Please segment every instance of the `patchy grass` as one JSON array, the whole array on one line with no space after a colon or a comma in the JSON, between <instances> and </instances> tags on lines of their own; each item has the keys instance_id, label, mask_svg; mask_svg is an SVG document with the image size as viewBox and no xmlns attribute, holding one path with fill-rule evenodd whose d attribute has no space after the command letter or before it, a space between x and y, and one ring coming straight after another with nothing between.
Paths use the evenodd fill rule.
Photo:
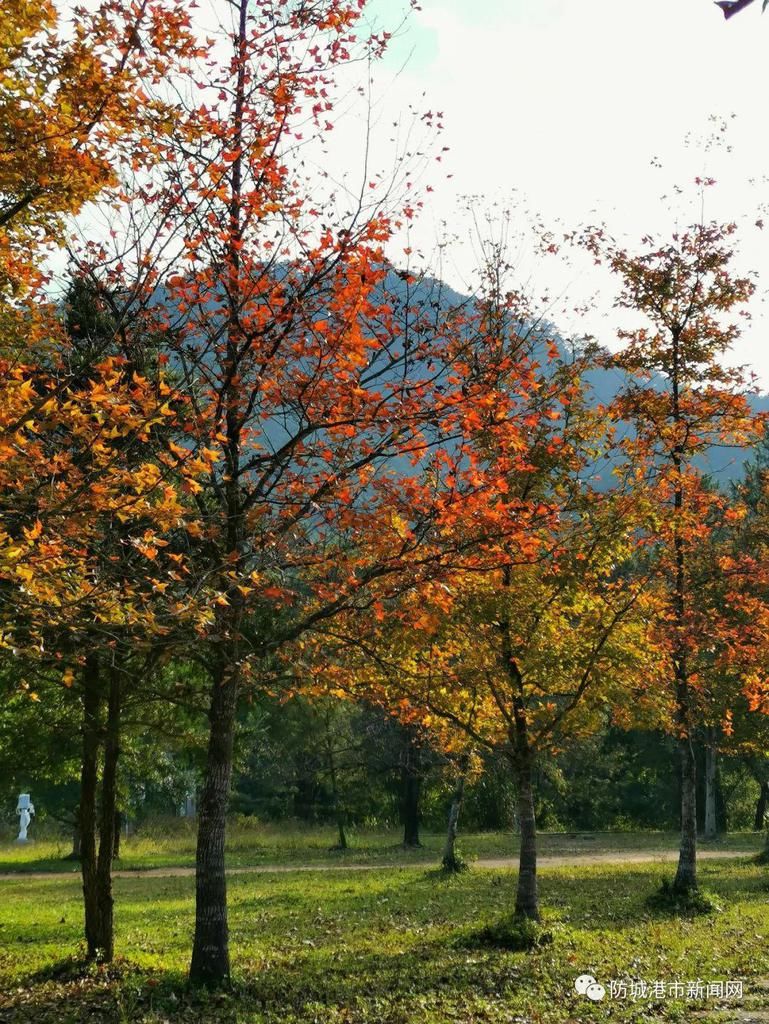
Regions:
<instances>
[{"instance_id":1,"label":"patchy grass","mask_svg":"<svg viewBox=\"0 0 769 1024\"><path fill-rule=\"evenodd\" d=\"M659 888L648 896L646 903L648 908L659 913L680 916L707 914L711 914L722 909L714 895L698 887L682 891L678 890L671 879L665 878Z\"/></svg>"},{"instance_id":2,"label":"patchy grass","mask_svg":"<svg viewBox=\"0 0 769 1024\"><path fill-rule=\"evenodd\" d=\"M460 948L482 948L486 947L517 952L532 950L539 946L550 944L553 940L553 933L537 921L506 913L497 920L480 928L470 930L466 933L459 936L457 944Z\"/></svg>"},{"instance_id":3,"label":"patchy grass","mask_svg":"<svg viewBox=\"0 0 769 1024\"><path fill-rule=\"evenodd\" d=\"M404 849L401 844L402 831L351 830L349 850L332 849L337 838L335 828L264 824L244 819L230 827L228 838L228 865L234 868L267 865L329 864L383 864L414 865L441 862L445 834L422 834L422 848ZM154 868L193 867L195 857L195 821L181 819L170 819L147 824L138 834L122 840L119 868L127 870ZM539 838L540 856L583 856L619 853L652 853L677 850L679 833L646 832L642 833L542 833ZM12 841L0 842L0 873L16 871L80 871L77 864L63 859L70 850L69 836L52 839L40 839L26 846L17 846ZM513 833L494 832L461 835L458 847L465 859L517 857L519 847L518 836ZM720 850L756 854L764 845L764 835L760 833L734 833L710 843L700 842L701 850Z\"/></svg>"},{"instance_id":4,"label":"patchy grass","mask_svg":"<svg viewBox=\"0 0 769 1024\"><path fill-rule=\"evenodd\" d=\"M505 918L514 900L515 872L478 870L447 878L418 866L350 874L321 872L232 876L229 884L234 982L232 991L219 995L190 994L184 984L193 918L193 879L186 877L129 878L116 880L117 965L83 971L79 966L81 913L77 880L66 878L0 880L0 1021L17 1024L163 1024L501 1024L558 1024L604 1020L632 1022L691 1021L695 1010L708 1012L697 1019L734 1020L735 1016L718 1016L718 999L696 1002L672 998L609 999L597 1004L574 992L575 977L588 972L608 989L610 981L673 982L743 980L747 998L731 1005L746 1009L769 1005L762 979L769 978L769 879L766 870L747 859L701 863L701 884L716 895L722 911L707 917L660 916L647 910L645 899L661 884L663 868L645 863L542 870L543 928L553 939L524 953L461 941L461 936L493 929Z\"/></svg>"}]
</instances>

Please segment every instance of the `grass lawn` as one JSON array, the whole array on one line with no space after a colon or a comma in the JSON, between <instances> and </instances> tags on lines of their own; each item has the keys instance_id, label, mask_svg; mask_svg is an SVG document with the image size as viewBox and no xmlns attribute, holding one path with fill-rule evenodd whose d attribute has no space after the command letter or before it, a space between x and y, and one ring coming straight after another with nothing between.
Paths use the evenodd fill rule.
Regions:
<instances>
[{"instance_id":1,"label":"grass lawn","mask_svg":"<svg viewBox=\"0 0 769 1024\"><path fill-rule=\"evenodd\" d=\"M252 826L235 824L230 828L228 838L228 867L303 864L428 864L440 861L444 838L443 834L423 834L423 848L403 851L401 830L381 831L362 830L349 833L350 849L345 852L331 850L337 838L333 828L259 824ZM195 823L171 818L123 841L118 868L128 870L152 868L193 867L195 858ZM584 856L603 853L676 851L679 841L679 833L646 832L642 833L542 833L538 839L541 856ZM70 849L68 836L55 839L38 840L27 846L16 846L12 841L0 842L0 873L15 871L79 871L78 865L61 860ZM494 832L460 835L459 847L468 859L514 857L518 854L518 838L516 834ZM757 833L732 833L713 843L702 843L700 848L753 853L763 847L764 835Z\"/></svg>"},{"instance_id":2,"label":"grass lawn","mask_svg":"<svg viewBox=\"0 0 769 1024\"><path fill-rule=\"evenodd\" d=\"M234 991L223 995L191 995L184 986L193 917L193 879L184 876L116 879L117 965L80 971L75 959L80 949L79 883L73 878L0 880L0 1021L41 1024L84 1024L88 1022L235 1024L561 1024L595 1021L769 1020L769 916L769 870L746 859L702 862L701 882L716 898L721 908L709 916L687 919L649 913L643 900L659 883L665 868L649 864L602 865L541 871L541 891L552 942L526 954L482 945L474 933L499 919L514 898L515 872L476 869L449 881L421 865L356 873L326 872L238 875L229 880L234 977ZM609 988L609 981L743 981L745 996L730 1003L646 996L593 1003L573 991L574 978L587 971Z\"/></svg>"}]
</instances>

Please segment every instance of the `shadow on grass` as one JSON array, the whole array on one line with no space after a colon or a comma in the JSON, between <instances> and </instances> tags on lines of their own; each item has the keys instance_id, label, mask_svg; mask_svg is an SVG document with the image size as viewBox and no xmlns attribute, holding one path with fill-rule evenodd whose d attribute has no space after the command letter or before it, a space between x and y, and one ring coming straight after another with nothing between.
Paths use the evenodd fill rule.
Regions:
<instances>
[{"instance_id":1,"label":"shadow on grass","mask_svg":"<svg viewBox=\"0 0 769 1024\"><path fill-rule=\"evenodd\" d=\"M540 895L544 907L562 913L562 919L572 927L594 931L621 933L634 929L644 919L688 920L699 915L727 911L735 905L766 905L769 872L766 879L750 858L720 862L710 860L699 868L700 885L706 897L696 907L655 899L655 895L671 885L673 872L660 865L635 865L612 870L592 868L576 872L548 873L540 877Z\"/></svg>"},{"instance_id":2,"label":"shadow on grass","mask_svg":"<svg viewBox=\"0 0 769 1024\"><path fill-rule=\"evenodd\" d=\"M280 885L273 879L240 876L232 880L229 892L240 905L239 913L251 914L269 911L271 929L279 933L296 925L296 918L306 906L314 919L322 900L322 921L339 920L342 930L358 935L362 923L383 921L395 927L401 918L406 925L427 915L431 924L462 927L497 918L514 907L516 872L474 869L457 875L447 874L434 866L423 871L414 866L407 869L367 873L365 878L316 877L315 895L308 895L304 879L287 879ZM646 899L660 888L668 868L655 864L641 864L622 867L595 866L573 870L551 870L539 876L542 907L573 927L619 933L635 928L641 919L659 916L646 906ZM727 911L732 904L765 904L769 877L747 860L704 863L700 870L702 888L713 893L718 903ZM314 938L312 927L305 937Z\"/></svg>"},{"instance_id":3,"label":"shadow on grass","mask_svg":"<svg viewBox=\"0 0 769 1024\"><path fill-rule=\"evenodd\" d=\"M453 1008L469 999L499 997L534 982L528 969L494 953L469 959L466 950L455 950L445 943L425 943L407 952L383 955L380 951L342 957L334 950L305 952L287 959L241 963L239 975L228 989L216 992L187 988L185 975L177 971L152 972L125 961L116 970L88 968L81 962L65 960L35 974L24 988L0 996L0 1021L18 1024L72 1024L152 1020L182 1021L197 1024L225 1024L243 1020L245 1010L259 1021L307 1020L324 1021L350 1020L345 1014L350 1006L376 1008L374 1019L379 1023L404 1020L404 1014L418 992L421 1000Z\"/></svg>"},{"instance_id":4,"label":"shadow on grass","mask_svg":"<svg viewBox=\"0 0 769 1024\"><path fill-rule=\"evenodd\" d=\"M84 952L80 952L60 959L30 974L28 980L31 985L43 985L49 982L64 984L93 979L102 983L118 981L138 970L135 964L123 957L116 957L109 965L86 959Z\"/></svg>"},{"instance_id":5,"label":"shadow on grass","mask_svg":"<svg viewBox=\"0 0 769 1024\"><path fill-rule=\"evenodd\" d=\"M86 960L82 952L58 960L30 974L23 985L0 994L0 1022L12 1022L22 1024L82 1024L85 1020L97 1024L111 1024L134 1019L131 1012L143 990L147 991L146 1005L151 1007L153 993L146 971L124 958L116 958L111 964L100 964Z\"/></svg>"},{"instance_id":6,"label":"shadow on grass","mask_svg":"<svg viewBox=\"0 0 769 1024\"><path fill-rule=\"evenodd\" d=\"M0 859L0 874L24 875L31 873L53 873L80 874L80 863L69 859L61 858L41 857L37 859L29 860Z\"/></svg>"}]
</instances>

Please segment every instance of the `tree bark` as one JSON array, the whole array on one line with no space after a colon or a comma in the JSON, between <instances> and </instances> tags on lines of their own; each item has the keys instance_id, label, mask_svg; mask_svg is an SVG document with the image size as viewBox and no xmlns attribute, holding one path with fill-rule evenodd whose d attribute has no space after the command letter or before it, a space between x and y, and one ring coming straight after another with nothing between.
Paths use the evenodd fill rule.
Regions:
<instances>
[{"instance_id":1,"label":"tree bark","mask_svg":"<svg viewBox=\"0 0 769 1024\"><path fill-rule=\"evenodd\" d=\"M517 802L520 836L519 868L515 908L515 916L536 920L540 918L537 879L537 837L533 785L533 754L529 745L527 724L524 710L518 707L516 701L514 751L511 758L517 791Z\"/></svg>"},{"instance_id":2,"label":"tree bark","mask_svg":"<svg viewBox=\"0 0 769 1024\"><path fill-rule=\"evenodd\" d=\"M237 662L224 651L218 672L214 675L209 716L210 730L207 761L199 807L196 861L196 917L193 949L189 977L192 984L216 987L228 982L230 976L225 859L226 817L230 791L238 682Z\"/></svg>"},{"instance_id":3,"label":"tree bark","mask_svg":"<svg viewBox=\"0 0 769 1024\"><path fill-rule=\"evenodd\" d=\"M99 821L99 847L96 871L96 918L94 924L100 960L110 962L114 955L114 902L112 890L112 867L115 845L115 824L117 785L117 770L119 755L121 698L120 689L120 673L114 666L110 671L110 678L104 748L104 760Z\"/></svg>"},{"instance_id":4,"label":"tree bark","mask_svg":"<svg viewBox=\"0 0 769 1024\"><path fill-rule=\"evenodd\" d=\"M686 546L678 525L684 510L684 495L683 472L686 461L686 454L680 440L671 450L671 460L674 473L674 533L673 537L674 577L672 600L675 635L673 659L676 721L681 769L681 840L677 872L674 881L674 889L681 894L697 888L696 865L697 833L696 810L696 763L691 734L690 697L688 675L688 643L685 632L688 591L686 565ZM681 344L681 326L672 329L672 349L673 363L671 371L673 419L677 431L683 420L680 404Z\"/></svg>"},{"instance_id":5,"label":"tree bark","mask_svg":"<svg viewBox=\"0 0 769 1024\"><path fill-rule=\"evenodd\" d=\"M402 768L402 817L404 829L403 846L408 847L421 847L419 833L420 820L421 770L421 747L410 736L405 750Z\"/></svg>"},{"instance_id":6,"label":"tree bark","mask_svg":"<svg viewBox=\"0 0 769 1024\"><path fill-rule=\"evenodd\" d=\"M511 641L511 623L504 618L499 624L501 637L500 666L509 680L511 697L509 704L494 691L495 699L508 722L508 734L510 745L508 756L512 767L517 793L517 811L520 839L519 868L514 916L537 921L540 917L539 910L537 878L537 837L533 785L534 752L530 740L523 678ZM505 565L502 576L504 587L510 587L512 583L511 566Z\"/></svg>"},{"instance_id":7,"label":"tree bark","mask_svg":"<svg viewBox=\"0 0 769 1024\"><path fill-rule=\"evenodd\" d=\"M101 683L98 660L95 655L89 654L86 658L83 675L82 757L79 812L81 870L84 902L84 925L88 959L97 959L100 954L99 942L96 837L98 766L100 739Z\"/></svg>"},{"instance_id":8,"label":"tree bark","mask_svg":"<svg viewBox=\"0 0 769 1024\"><path fill-rule=\"evenodd\" d=\"M768 803L769 805L769 782L763 780L760 784L760 793L757 801L754 824L754 830L759 832L763 831L764 827Z\"/></svg>"},{"instance_id":9,"label":"tree bark","mask_svg":"<svg viewBox=\"0 0 769 1024\"><path fill-rule=\"evenodd\" d=\"M348 847L345 830L345 815L339 792L335 757L330 722L330 717L327 710L325 721L327 755L330 779L332 788L332 800L338 833L337 849L346 851Z\"/></svg>"},{"instance_id":10,"label":"tree bark","mask_svg":"<svg viewBox=\"0 0 769 1024\"><path fill-rule=\"evenodd\" d=\"M337 846L339 850L347 850L348 846L345 829L344 816L343 811L338 807L337 814L338 842Z\"/></svg>"},{"instance_id":11,"label":"tree bark","mask_svg":"<svg viewBox=\"0 0 769 1024\"><path fill-rule=\"evenodd\" d=\"M697 888L696 858L697 848L696 810L696 765L694 752L689 736L681 738L678 742L681 767L681 841L678 866L674 882L674 889L682 894Z\"/></svg>"},{"instance_id":12,"label":"tree bark","mask_svg":"<svg viewBox=\"0 0 769 1024\"><path fill-rule=\"evenodd\" d=\"M442 867L447 871L455 873L461 869L462 865L456 854L456 842L458 827L458 822L465 789L465 777L462 773L458 779L453 795L449 813L446 840L442 860Z\"/></svg>"},{"instance_id":13,"label":"tree bark","mask_svg":"<svg viewBox=\"0 0 769 1024\"><path fill-rule=\"evenodd\" d=\"M717 762L716 731L714 727L708 727L706 731L705 746L705 810L704 839L714 840L718 834L717 809Z\"/></svg>"}]
</instances>

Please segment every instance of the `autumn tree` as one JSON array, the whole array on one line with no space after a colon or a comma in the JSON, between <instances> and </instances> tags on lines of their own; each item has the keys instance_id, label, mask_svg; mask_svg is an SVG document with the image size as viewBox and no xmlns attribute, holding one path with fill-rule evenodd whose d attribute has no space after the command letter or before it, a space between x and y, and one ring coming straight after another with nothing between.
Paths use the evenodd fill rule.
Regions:
<instances>
[{"instance_id":1,"label":"autumn tree","mask_svg":"<svg viewBox=\"0 0 769 1024\"><path fill-rule=\"evenodd\" d=\"M2 465L0 610L5 648L43 677L52 674L82 702L82 754L79 809L86 937L89 956L110 959L113 952L111 876L122 699L131 676L144 677L155 646L184 621L187 590L183 561L186 533L181 488L196 475L177 455L155 458L158 447L177 427L186 402L167 385L157 368L146 377L103 336L111 327L110 317L75 286L64 323L69 345L55 350L49 365L19 366L18 403L38 405L37 419L24 421ZM66 358L67 383L62 387L60 362ZM17 415L17 407L5 406L7 416Z\"/></svg>"},{"instance_id":2,"label":"autumn tree","mask_svg":"<svg viewBox=\"0 0 769 1024\"><path fill-rule=\"evenodd\" d=\"M73 220L86 203L103 198L114 204L120 195L121 169L128 164L136 173L155 162L157 142L174 122L174 106L165 98L144 93L201 51L192 42L187 15L179 4L125 4L109 0L90 9L76 8L63 17L50 1L35 5L13 2L4 11L0 65L0 356L0 588L2 645L20 659L37 659L41 671L54 668L66 688L82 682L84 710L80 813L83 839L83 871L88 955L112 955L109 807L114 797L115 744L105 764L99 863L94 841L101 695L97 675L115 653L115 635L135 628L144 639L159 623L152 603L169 582L160 580L166 570L136 578L132 560L151 550L157 532L178 521L180 508L169 480L172 469L160 467L146 441L176 417L170 386L142 375L134 357L117 343L128 338L124 319L91 338L86 359L51 292L47 256L65 241Z\"/></svg>"},{"instance_id":3,"label":"autumn tree","mask_svg":"<svg viewBox=\"0 0 769 1024\"><path fill-rule=\"evenodd\" d=\"M380 602L378 595L430 574L439 556L429 540L437 497L411 466L477 427L469 414L485 397L482 349L473 350L461 309L448 313L410 273L390 267L383 248L422 204L406 169L420 154L397 153L395 180L388 182L367 165L359 189L345 196L303 162L311 147L332 136L336 78L356 60L380 55L387 34L356 38L363 3L334 0L295 3L242 1L226 8L221 47L175 83L179 97L193 97L136 194L149 217L155 210L175 268L161 282L147 274L138 301L161 334L169 370L190 404L186 430L165 452L202 471L191 483L199 533L186 561L198 581L189 598L197 613L196 655L206 664L210 679L210 740L199 815L195 933L190 978L197 983L219 985L230 976L223 848L238 698L246 685L265 685L277 656L301 660L301 636L315 623ZM404 505L423 522L406 536L397 523ZM95 257L104 278L104 247Z\"/></svg>"},{"instance_id":4,"label":"autumn tree","mask_svg":"<svg viewBox=\"0 0 769 1024\"><path fill-rule=\"evenodd\" d=\"M521 845L515 912L520 918L539 918L533 781L536 759L570 738L596 727L609 710L624 703L624 687L635 685L641 701L653 676L653 649L647 648L643 614L645 577L631 577L625 570L633 553L634 506L623 486L601 478L611 441L599 410L590 410L582 378L595 357L588 352L570 357L522 315L518 295L499 292L496 276L475 307L486 348L496 354L495 400L474 412L481 420L478 431L456 451L433 485L447 489L446 516L436 524L437 539L453 552L448 573L391 601L362 635L358 621L344 620L322 629L328 649L322 671L330 680L396 708L405 719L442 729L449 749L458 739L504 757L516 781Z\"/></svg>"},{"instance_id":5,"label":"autumn tree","mask_svg":"<svg viewBox=\"0 0 769 1024\"><path fill-rule=\"evenodd\" d=\"M696 888L696 767L694 745L697 700L702 686L702 676L695 667L704 636L712 636L715 623L696 602L703 586L696 573L697 556L713 528L722 499L706 482L702 460L714 446L750 444L758 428L747 399L744 375L724 362L739 331L733 314L748 300L754 289L750 279L732 272L734 226L703 223L676 233L665 243L646 237L639 253L628 252L601 231L590 233L586 244L621 280L621 292L616 305L640 315L641 325L619 332L623 346L609 362L629 376L614 405L614 416L632 426L623 443L637 495L650 512L639 548L656 563L659 610L656 616L657 642L665 649L674 708L674 730L678 740L682 779L681 848L674 888L680 894Z\"/></svg>"},{"instance_id":6,"label":"autumn tree","mask_svg":"<svg viewBox=\"0 0 769 1024\"><path fill-rule=\"evenodd\" d=\"M381 689L405 714L423 722L441 718L481 748L505 757L515 778L521 843L515 915L537 919L539 912L536 872L536 824L533 782L537 758L598 727L623 698L617 689L617 675L633 681L640 699L645 696L641 670L651 668L641 646L645 639L640 621L631 622L630 607L639 603L635 591L626 591L592 549L595 540L569 538L563 530L558 541L569 549L572 561L561 552L557 564L544 557L539 566L510 565L497 570L496 576L464 574L447 584L454 591L450 609L421 598L417 606L405 604L402 611L414 623L392 637L368 641L348 639L374 667L367 672L360 659L355 663L358 685ZM628 558L628 549L616 545L607 558Z\"/></svg>"},{"instance_id":7,"label":"autumn tree","mask_svg":"<svg viewBox=\"0 0 769 1024\"><path fill-rule=\"evenodd\" d=\"M718 528L710 542L709 564L717 566L717 611L723 626L717 634L718 649L721 655L713 680L709 680L709 695L724 719L722 746L725 752L742 758L760 788L755 820L756 831L763 828L769 794L766 765L767 723L766 677L769 666L769 579L766 575L769 533L767 527L769 480L767 473L767 436L765 430L745 467L744 477L732 486L727 509L729 529Z\"/></svg>"}]
</instances>

